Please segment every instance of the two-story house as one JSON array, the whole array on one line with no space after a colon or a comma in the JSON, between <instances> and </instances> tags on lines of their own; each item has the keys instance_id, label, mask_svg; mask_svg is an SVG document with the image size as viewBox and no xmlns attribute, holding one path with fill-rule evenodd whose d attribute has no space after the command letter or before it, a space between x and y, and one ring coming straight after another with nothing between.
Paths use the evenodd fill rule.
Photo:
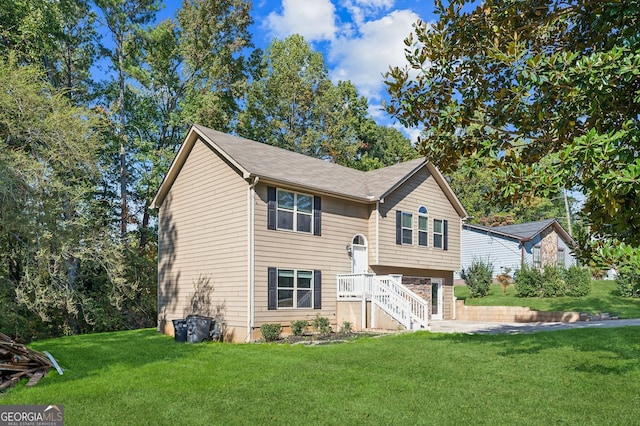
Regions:
<instances>
[{"instance_id":1,"label":"two-story house","mask_svg":"<svg viewBox=\"0 0 640 426\"><path fill-rule=\"evenodd\" d=\"M428 328L429 321L453 317L453 273L460 268L460 244L462 220L467 214L438 170L430 163L420 159L368 172L359 171L264 144L193 125L177 154L152 204L159 214L158 329L170 335L173 330L171 320L184 317L194 305L213 304L222 314L227 327L226 340L240 342L259 338L261 324L278 322L287 327L294 320L328 317L335 329L348 320L357 329L372 327Z\"/></svg>"}]
</instances>

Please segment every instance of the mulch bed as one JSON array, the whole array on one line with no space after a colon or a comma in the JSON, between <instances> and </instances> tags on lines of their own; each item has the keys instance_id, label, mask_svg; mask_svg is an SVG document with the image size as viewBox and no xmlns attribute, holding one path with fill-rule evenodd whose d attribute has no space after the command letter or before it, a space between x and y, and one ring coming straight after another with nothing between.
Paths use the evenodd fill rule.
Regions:
<instances>
[{"instance_id":1,"label":"mulch bed","mask_svg":"<svg viewBox=\"0 0 640 426\"><path fill-rule=\"evenodd\" d=\"M278 339L275 343L290 344L318 345L325 344L338 343L355 340L364 337L368 337L379 336L379 333L367 332L349 332L345 333L339 332L333 332L331 333L322 334L314 333L306 333L300 336L291 335Z\"/></svg>"}]
</instances>

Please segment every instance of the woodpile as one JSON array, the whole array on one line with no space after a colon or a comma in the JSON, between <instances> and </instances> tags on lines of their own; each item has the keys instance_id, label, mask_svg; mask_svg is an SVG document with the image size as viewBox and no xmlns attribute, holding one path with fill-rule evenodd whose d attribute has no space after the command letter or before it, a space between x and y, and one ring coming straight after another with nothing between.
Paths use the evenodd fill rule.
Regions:
<instances>
[{"instance_id":1,"label":"woodpile","mask_svg":"<svg viewBox=\"0 0 640 426\"><path fill-rule=\"evenodd\" d=\"M12 386L23 378L28 377L29 381L26 386L33 386L44 376L53 365L51 360L45 355L41 353L28 348L25 346L14 341L4 334L0 333L0 391Z\"/></svg>"}]
</instances>

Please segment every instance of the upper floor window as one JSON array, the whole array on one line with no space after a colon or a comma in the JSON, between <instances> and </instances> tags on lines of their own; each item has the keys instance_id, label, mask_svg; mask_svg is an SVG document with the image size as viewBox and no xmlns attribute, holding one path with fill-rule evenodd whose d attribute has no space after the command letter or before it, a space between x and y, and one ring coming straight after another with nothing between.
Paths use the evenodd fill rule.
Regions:
<instances>
[{"instance_id":1,"label":"upper floor window","mask_svg":"<svg viewBox=\"0 0 640 426\"><path fill-rule=\"evenodd\" d=\"M402 244L412 244L413 240L413 215L410 213L402 212Z\"/></svg>"},{"instance_id":2,"label":"upper floor window","mask_svg":"<svg viewBox=\"0 0 640 426\"><path fill-rule=\"evenodd\" d=\"M434 219L433 222L433 244L435 248L443 248L443 234L444 236L443 227L443 220L439 219Z\"/></svg>"},{"instance_id":3,"label":"upper floor window","mask_svg":"<svg viewBox=\"0 0 640 426\"><path fill-rule=\"evenodd\" d=\"M311 233L312 228L313 199L311 196L278 189L277 194L277 227L280 229L295 230L301 232Z\"/></svg>"},{"instance_id":4,"label":"upper floor window","mask_svg":"<svg viewBox=\"0 0 640 426\"><path fill-rule=\"evenodd\" d=\"M418 210L418 246L428 246L428 211L425 206L421 206Z\"/></svg>"},{"instance_id":5,"label":"upper floor window","mask_svg":"<svg viewBox=\"0 0 640 426\"><path fill-rule=\"evenodd\" d=\"M306 233L312 233L315 235L321 235L321 201L320 197L281 189L277 189L273 187L267 187L268 203L268 229L280 229Z\"/></svg>"}]
</instances>

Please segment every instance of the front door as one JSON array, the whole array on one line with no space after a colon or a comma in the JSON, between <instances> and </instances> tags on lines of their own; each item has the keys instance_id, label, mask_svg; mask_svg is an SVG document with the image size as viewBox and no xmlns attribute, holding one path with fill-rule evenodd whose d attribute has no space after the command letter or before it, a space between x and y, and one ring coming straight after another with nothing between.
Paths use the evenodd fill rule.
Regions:
<instances>
[{"instance_id":1,"label":"front door","mask_svg":"<svg viewBox=\"0 0 640 426\"><path fill-rule=\"evenodd\" d=\"M368 273L368 252L366 239L362 235L358 235L353 238L351 246L352 248L352 273L356 274L359 273Z\"/></svg>"},{"instance_id":2,"label":"front door","mask_svg":"<svg viewBox=\"0 0 640 426\"><path fill-rule=\"evenodd\" d=\"M442 320L443 318L443 278L431 278L431 320Z\"/></svg>"}]
</instances>

